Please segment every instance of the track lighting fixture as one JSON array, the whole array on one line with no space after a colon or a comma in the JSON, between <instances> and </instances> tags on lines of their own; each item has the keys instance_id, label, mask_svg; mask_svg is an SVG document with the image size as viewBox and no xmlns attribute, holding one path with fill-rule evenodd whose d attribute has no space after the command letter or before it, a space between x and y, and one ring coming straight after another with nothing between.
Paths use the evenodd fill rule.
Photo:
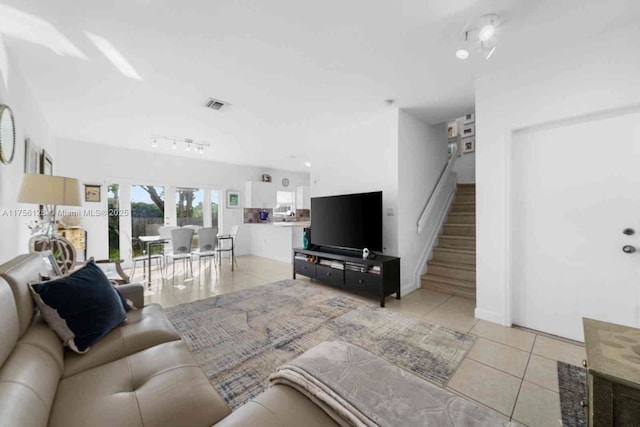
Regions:
<instances>
[{"instance_id":1,"label":"track lighting fixture","mask_svg":"<svg viewBox=\"0 0 640 427\"><path fill-rule=\"evenodd\" d=\"M205 148L212 146L208 143L204 142L199 142L189 138L183 138L163 136L152 136L152 145L151 143L152 148L159 148L159 143L166 142L170 143L172 151L177 151L179 143L185 143L185 152L190 152L194 151L201 155L205 153Z\"/></svg>"}]
</instances>

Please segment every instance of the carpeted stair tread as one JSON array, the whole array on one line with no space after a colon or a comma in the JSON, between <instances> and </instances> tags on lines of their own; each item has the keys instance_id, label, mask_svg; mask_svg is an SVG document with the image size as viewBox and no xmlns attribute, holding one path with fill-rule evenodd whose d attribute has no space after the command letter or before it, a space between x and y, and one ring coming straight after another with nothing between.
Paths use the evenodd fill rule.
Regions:
<instances>
[{"instance_id":1,"label":"carpeted stair tread","mask_svg":"<svg viewBox=\"0 0 640 427\"><path fill-rule=\"evenodd\" d=\"M453 248L443 247L437 246L439 247L434 248L434 251L438 251L450 253L455 254L461 254L476 255L476 251L475 250L459 248Z\"/></svg>"},{"instance_id":2,"label":"carpeted stair tread","mask_svg":"<svg viewBox=\"0 0 640 427\"><path fill-rule=\"evenodd\" d=\"M458 279L441 276L429 273L427 273L420 278L424 282L429 282L429 281L442 283L448 285L459 286L467 288L475 289L475 284L474 282L462 279Z\"/></svg>"},{"instance_id":3,"label":"carpeted stair tread","mask_svg":"<svg viewBox=\"0 0 640 427\"><path fill-rule=\"evenodd\" d=\"M476 254L474 250L465 249L457 248L447 248L438 247L434 248L432 261L441 262L445 263L450 262L474 266L476 265Z\"/></svg>"},{"instance_id":4,"label":"carpeted stair tread","mask_svg":"<svg viewBox=\"0 0 640 427\"><path fill-rule=\"evenodd\" d=\"M437 261L432 260L428 262L428 266L435 266L445 268L463 270L475 272L476 270L475 266L470 264L457 263Z\"/></svg>"},{"instance_id":5,"label":"carpeted stair tread","mask_svg":"<svg viewBox=\"0 0 640 427\"><path fill-rule=\"evenodd\" d=\"M430 275L428 274L421 279L421 288L424 289L449 294L475 300L476 296L476 292L475 287L472 282L468 282L472 284L471 288L467 286L462 286L458 283L448 283L444 281L435 279L436 276L427 277Z\"/></svg>"},{"instance_id":6,"label":"carpeted stair tread","mask_svg":"<svg viewBox=\"0 0 640 427\"><path fill-rule=\"evenodd\" d=\"M442 237L444 237L449 239L460 240L475 241L475 237L463 236L453 235L449 235L443 234L439 236Z\"/></svg>"}]
</instances>

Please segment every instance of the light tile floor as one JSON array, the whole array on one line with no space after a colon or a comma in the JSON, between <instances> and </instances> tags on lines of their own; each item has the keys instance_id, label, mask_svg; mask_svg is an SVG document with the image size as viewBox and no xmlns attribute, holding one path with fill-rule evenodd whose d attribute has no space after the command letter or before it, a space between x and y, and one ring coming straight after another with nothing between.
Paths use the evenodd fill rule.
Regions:
<instances>
[{"instance_id":1,"label":"light tile floor","mask_svg":"<svg viewBox=\"0 0 640 427\"><path fill-rule=\"evenodd\" d=\"M558 360L580 366L585 356L584 348L573 343L529 331L506 327L476 319L474 315L475 301L424 289L420 289L398 300L391 296L386 300L387 309L474 335L476 342L445 387L450 390L497 411L505 417L530 427L561 426L556 364ZM238 266L232 273L227 259L218 270L204 262L200 269L198 263L194 262L194 278L183 279L178 265L176 279L163 278L154 270L152 286L145 292L146 303L157 302L166 307L213 296L236 291L291 277L291 265L254 256L237 256ZM375 299L349 294L353 297L377 305ZM142 281L141 272L132 280ZM312 282L337 292L343 292L330 287Z\"/></svg>"}]
</instances>

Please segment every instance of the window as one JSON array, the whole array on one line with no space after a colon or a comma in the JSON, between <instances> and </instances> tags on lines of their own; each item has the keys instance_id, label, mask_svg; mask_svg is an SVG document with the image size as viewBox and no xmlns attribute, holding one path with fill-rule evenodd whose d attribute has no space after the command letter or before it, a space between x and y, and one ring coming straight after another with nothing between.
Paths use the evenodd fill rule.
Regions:
<instances>
[{"instance_id":1,"label":"window","mask_svg":"<svg viewBox=\"0 0 640 427\"><path fill-rule=\"evenodd\" d=\"M211 190L211 209L212 223L212 227L218 229L219 225L219 194L217 190Z\"/></svg>"},{"instance_id":2,"label":"window","mask_svg":"<svg viewBox=\"0 0 640 427\"><path fill-rule=\"evenodd\" d=\"M204 193L202 189L184 188L177 188L176 193L176 211L177 225L180 227L187 225L203 226L203 199Z\"/></svg>"},{"instance_id":3,"label":"window","mask_svg":"<svg viewBox=\"0 0 640 427\"><path fill-rule=\"evenodd\" d=\"M145 251L145 245L139 240L139 236L152 235L159 235L159 229L164 223L164 187L160 186L140 185L133 185L131 188L131 209L132 231L132 241L133 257L143 255ZM157 246L153 250L161 251L161 247Z\"/></svg>"},{"instance_id":4,"label":"window","mask_svg":"<svg viewBox=\"0 0 640 427\"><path fill-rule=\"evenodd\" d=\"M289 215L293 215L295 211L295 192L283 191L277 191L276 198L276 206L274 210L274 215L283 215L281 216Z\"/></svg>"}]
</instances>

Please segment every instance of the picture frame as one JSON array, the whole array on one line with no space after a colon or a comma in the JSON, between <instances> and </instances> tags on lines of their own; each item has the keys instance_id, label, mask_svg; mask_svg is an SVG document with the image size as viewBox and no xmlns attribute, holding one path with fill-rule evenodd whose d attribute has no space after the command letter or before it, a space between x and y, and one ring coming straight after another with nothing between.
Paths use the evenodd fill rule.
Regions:
<instances>
[{"instance_id":1,"label":"picture frame","mask_svg":"<svg viewBox=\"0 0 640 427\"><path fill-rule=\"evenodd\" d=\"M24 143L25 150L24 151L24 174L38 174L40 166L39 165L40 157L38 151L35 147L30 138L25 138Z\"/></svg>"},{"instance_id":2,"label":"picture frame","mask_svg":"<svg viewBox=\"0 0 640 427\"><path fill-rule=\"evenodd\" d=\"M465 153L470 153L475 151L475 139L468 139L462 141L462 152Z\"/></svg>"},{"instance_id":3,"label":"picture frame","mask_svg":"<svg viewBox=\"0 0 640 427\"><path fill-rule=\"evenodd\" d=\"M475 114L473 113L469 113L471 114L466 114L463 118L463 124L467 125L475 122Z\"/></svg>"},{"instance_id":4,"label":"picture frame","mask_svg":"<svg viewBox=\"0 0 640 427\"><path fill-rule=\"evenodd\" d=\"M470 137L475 135L475 125L473 124L469 124L471 125L467 125L462 128L461 135L462 138Z\"/></svg>"},{"instance_id":5,"label":"picture frame","mask_svg":"<svg viewBox=\"0 0 640 427\"><path fill-rule=\"evenodd\" d=\"M53 159L45 149L43 149L41 153L40 160L40 174L49 175L53 175Z\"/></svg>"},{"instance_id":6,"label":"picture frame","mask_svg":"<svg viewBox=\"0 0 640 427\"><path fill-rule=\"evenodd\" d=\"M447 122L447 134L448 138L454 138L458 136L458 126L457 121Z\"/></svg>"},{"instance_id":7,"label":"picture frame","mask_svg":"<svg viewBox=\"0 0 640 427\"><path fill-rule=\"evenodd\" d=\"M241 192L237 191L228 190L226 194L226 204L227 208L240 208L240 193Z\"/></svg>"},{"instance_id":8,"label":"picture frame","mask_svg":"<svg viewBox=\"0 0 640 427\"><path fill-rule=\"evenodd\" d=\"M85 192L84 190L85 196L85 202L100 202L101 200L101 186L97 185L85 184Z\"/></svg>"}]
</instances>

